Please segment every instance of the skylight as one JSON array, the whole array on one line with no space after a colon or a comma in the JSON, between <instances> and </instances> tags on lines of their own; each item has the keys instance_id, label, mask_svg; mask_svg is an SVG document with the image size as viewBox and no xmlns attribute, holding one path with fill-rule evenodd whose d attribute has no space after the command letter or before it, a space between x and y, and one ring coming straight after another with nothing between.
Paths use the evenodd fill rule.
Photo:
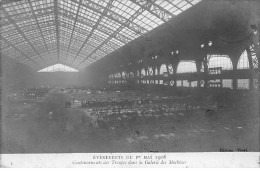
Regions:
<instances>
[{"instance_id":1,"label":"skylight","mask_svg":"<svg viewBox=\"0 0 260 171\"><path fill-rule=\"evenodd\" d=\"M0 15L1 19L0 23L1 27L1 50L3 55L11 57L21 62L39 69L50 64L54 64L58 61L69 66L75 66L78 68L83 68L100 59L119 48L162 24L167 22L172 18L198 3L202 0L148 0L144 1L128 0L32 0L12 1L6 0L1 1Z\"/></svg>"}]
</instances>

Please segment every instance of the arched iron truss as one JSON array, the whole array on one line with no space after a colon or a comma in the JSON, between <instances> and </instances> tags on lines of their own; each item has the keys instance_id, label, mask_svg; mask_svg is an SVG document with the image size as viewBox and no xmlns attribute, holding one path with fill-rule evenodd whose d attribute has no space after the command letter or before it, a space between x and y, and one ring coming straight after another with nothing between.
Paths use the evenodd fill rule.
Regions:
<instances>
[{"instance_id":1,"label":"arched iron truss","mask_svg":"<svg viewBox=\"0 0 260 171\"><path fill-rule=\"evenodd\" d=\"M202 0L106 0L0 0L1 6L0 12L1 18L1 35L0 39L1 47L1 54L8 56L28 65L36 68L41 69L47 66L59 63L67 65L76 68L83 68L87 66L142 35L164 23L170 19L201 1Z\"/></svg>"}]
</instances>

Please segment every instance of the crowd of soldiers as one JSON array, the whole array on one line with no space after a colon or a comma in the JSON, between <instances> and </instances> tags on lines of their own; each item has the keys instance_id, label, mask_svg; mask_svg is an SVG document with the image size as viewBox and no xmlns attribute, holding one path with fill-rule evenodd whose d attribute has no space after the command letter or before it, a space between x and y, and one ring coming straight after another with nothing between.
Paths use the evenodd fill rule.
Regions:
<instances>
[{"instance_id":1,"label":"crowd of soldiers","mask_svg":"<svg viewBox=\"0 0 260 171\"><path fill-rule=\"evenodd\" d=\"M40 98L46 95L51 89L51 88L44 87L42 88L34 88L24 89L23 94L24 97L31 98Z\"/></svg>"},{"instance_id":2,"label":"crowd of soldiers","mask_svg":"<svg viewBox=\"0 0 260 171\"><path fill-rule=\"evenodd\" d=\"M145 97L147 98L124 99L116 98L104 100L88 100L82 101L82 106L89 114L91 116L96 119L98 127L114 127L118 126L119 127L123 126L127 127L136 124L145 123L149 123L164 121L162 122L169 121L175 119L179 120L183 118L186 111L196 110L200 110L202 108L206 108L206 106L199 106L183 103L177 103L174 98L162 98L164 97L159 98Z\"/></svg>"}]
</instances>

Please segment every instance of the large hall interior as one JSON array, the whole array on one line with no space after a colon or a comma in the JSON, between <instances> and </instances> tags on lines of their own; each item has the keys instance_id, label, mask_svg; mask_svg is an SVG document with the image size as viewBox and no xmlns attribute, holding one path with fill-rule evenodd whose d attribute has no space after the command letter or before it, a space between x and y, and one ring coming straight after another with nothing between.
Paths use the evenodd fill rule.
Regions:
<instances>
[{"instance_id":1,"label":"large hall interior","mask_svg":"<svg viewBox=\"0 0 260 171\"><path fill-rule=\"evenodd\" d=\"M255 152L259 151L259 59L260 1L255 0L0 0L0 8L1 80L1 138L0 145L1 153L92 153L157 152Z\"/></svg>"}]
</instances>

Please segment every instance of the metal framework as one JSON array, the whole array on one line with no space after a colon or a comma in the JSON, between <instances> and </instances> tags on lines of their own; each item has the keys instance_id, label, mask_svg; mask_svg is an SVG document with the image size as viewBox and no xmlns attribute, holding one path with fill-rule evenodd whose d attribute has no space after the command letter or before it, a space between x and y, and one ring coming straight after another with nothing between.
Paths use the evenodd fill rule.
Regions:
<instances>
[{"instance_id":1,"label":"metal framework","mask_svg":"<svg viewBox=\"0 0 260 171\"><path fill-rule=\"evenodd\" d=\"M0 1L1 29L1 51L2 55L8 56L28 65L40 69L58 63L64 64L74 68L81 69L102 58L133 40L164 23L202 0L105 0L19 0L21 1L4 0Z\"/></svg>"}]
</instances>

